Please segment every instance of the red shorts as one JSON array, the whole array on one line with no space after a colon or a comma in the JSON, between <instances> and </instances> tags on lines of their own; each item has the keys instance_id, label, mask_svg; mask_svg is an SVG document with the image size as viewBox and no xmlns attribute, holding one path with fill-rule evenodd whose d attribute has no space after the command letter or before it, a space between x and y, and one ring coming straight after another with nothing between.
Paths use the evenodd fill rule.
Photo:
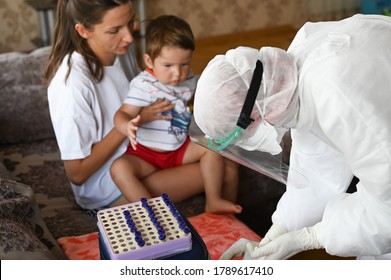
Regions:
<instances>
[{"instance_id":1,"label":"red shorts","mask_svg":"<svg viewBox=\"0 0 391 280\"><path fill-rule=\"evenodd\" d=\"M134 150L130 144L125 154L130 155L136 156L161 169L169 168L182 165L184 155L188 145L190 142L190 138L188 137L185 142L181 147L174 151L166 152L165 153L152 150L140 144L137 144L137 150Z\"/></svg>"}]
</instances>

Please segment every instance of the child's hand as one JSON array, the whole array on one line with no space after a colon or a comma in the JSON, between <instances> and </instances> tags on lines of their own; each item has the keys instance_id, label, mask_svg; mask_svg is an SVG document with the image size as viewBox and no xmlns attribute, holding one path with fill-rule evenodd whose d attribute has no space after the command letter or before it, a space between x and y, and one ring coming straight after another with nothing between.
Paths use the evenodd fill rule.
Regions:
<instances>
[{"instance_id":1,"label":"child's hand","mask_svg":"<svg viewBox=\"0 0 391 280\"><path fill-rule=\"evenodd\" d=\"M168 120L172 118L172 116L168 115L162 115L161 113L172 110L175 106L175 104L171 103L169 100L165 99L159 99L156 101L148 106L143 108L140 113L142 121L142 123L145 123L157 120Z\"/></svg>"},{"instance_id":2,"label":"child's hand","mask_svg":"<svg viewBox=\"0 0 391 280\"><path fill-rule=\"evenodd\" d=\"M136 138L137 131L138 129L138 125L139 125L141 120L141 116L139 115L137 115L137 117L129 121L127 125L127 135L130 141L130 143L133 149L136 150L137 143Z\"/></svg>"}]
</instances>

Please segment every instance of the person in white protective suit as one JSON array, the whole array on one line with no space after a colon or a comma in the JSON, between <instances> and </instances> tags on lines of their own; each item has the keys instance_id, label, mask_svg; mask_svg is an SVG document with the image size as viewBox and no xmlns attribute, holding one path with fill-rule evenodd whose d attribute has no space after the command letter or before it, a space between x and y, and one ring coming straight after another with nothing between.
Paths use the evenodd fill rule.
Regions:
<instances>
[{"instance_id":1,"label":"person in white protective suit","mask_svg":"<svg viewBox=\"0 0 391 280\"><path fill-rule=\"evenodd\" d=\"M201 75L196 90L194 108L195 121L201 130L211 139L226 139L233 131L252 79L256 62L261 61L263 68L262 78L248 128L230 138L230 145L236 145L249 149L278 153L281 136L286 130L291 129L292 144L290 158L290 169L297 171L288 174L286 190L272 216L272 225L260 243L242 239L232 245L220 258L225 259L242 256L252 259L286 259L302 251L323 248L330 254L334 256L383 259L391 256L391 17L376 15L356 15L340 21L312 23L306 23L298 32L287 51L271 47L263 47L259 50L242 46L231 50L224 55L218 55L211 60ZM354 175L359 179L355 193L345 193ZM303 175L307 180L296 178L297 173Z\"/></svg>"}]
</instances>

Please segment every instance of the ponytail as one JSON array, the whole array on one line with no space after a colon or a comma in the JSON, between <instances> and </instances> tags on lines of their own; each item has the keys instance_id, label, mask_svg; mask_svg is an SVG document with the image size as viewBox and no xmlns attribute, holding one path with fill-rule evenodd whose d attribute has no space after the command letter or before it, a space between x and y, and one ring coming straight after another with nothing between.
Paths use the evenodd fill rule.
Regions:
<instances>
[{"instance_id":1,"label":"ponytail","mask_svg":"<svg viewBox=\"0 0 391 280\"><path fill-rule=\"evenodd\" d=\"M57 4L56 18L56 22L54 32L54 37L50 56L48 64L46 68L44 79L44 83L48 85L54 76L62 61L66 55L71 53L76 50L75 46L73 43L72 37L77 36L72 19L67 15L67 5L70 0L59 0ZM70 58L68 58L68 63L69 69L68 68L67 78L69 75L71 67L70 62Z\"/></svg>"},{"instance_id":2,"label":"ponytail","mask_svg":"<svg viewBox=\"0 0 391 280\"><path fill-rule=\"evenodd\" d=\"M44 81L45 85L49 85L65 57L69 55L67 63L68 65L68 71L66 75L66 81L68 78L72 67L71 62L71 54L75 51L79 52L85 59L88 68L91 76L98 82L102 80L103 76L103 66L101 62L89 46L86 40L79 35L75 28L76 23L82 23L86 29L90 29L95 25L101 22L103 17L107 11L126 3L131 3L131 0L59 0L57 3L56 20L53 43L51 52L44 76Z\"/></svg>"}]
</instances>

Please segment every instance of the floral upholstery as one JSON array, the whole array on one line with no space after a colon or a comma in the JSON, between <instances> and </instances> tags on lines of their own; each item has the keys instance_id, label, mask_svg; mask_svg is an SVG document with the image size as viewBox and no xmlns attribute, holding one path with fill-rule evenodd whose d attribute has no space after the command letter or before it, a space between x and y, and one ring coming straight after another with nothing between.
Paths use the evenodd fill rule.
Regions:
<instances>
[{"instance_id":1,"label":"floral upholstery","mask_svg":"<svg viewBox=\"0 0 391 280\"><path fill-rule=\"evenodd\" d=\"M51 49L47 47L38 49L30 53L13 52L0 55L0 89L0 98L1 102L0 109L0 144L27 142L53 137L54 133L49 116L46 87L43 84L43 75L45 66Z\"/></svg>"},{"instance_id":2,"label":"floral upholstery","mask_svg":"<svg viewBox=\"0 0 391 280\"><path fill-rule=\"evenodd\" d=\"M0 259L66 259L67 257L60 248L48 229L40 214L39 208L36 203L33 190L27 186L10 180L0 178Z\"/></svg>"}]
</instances>

